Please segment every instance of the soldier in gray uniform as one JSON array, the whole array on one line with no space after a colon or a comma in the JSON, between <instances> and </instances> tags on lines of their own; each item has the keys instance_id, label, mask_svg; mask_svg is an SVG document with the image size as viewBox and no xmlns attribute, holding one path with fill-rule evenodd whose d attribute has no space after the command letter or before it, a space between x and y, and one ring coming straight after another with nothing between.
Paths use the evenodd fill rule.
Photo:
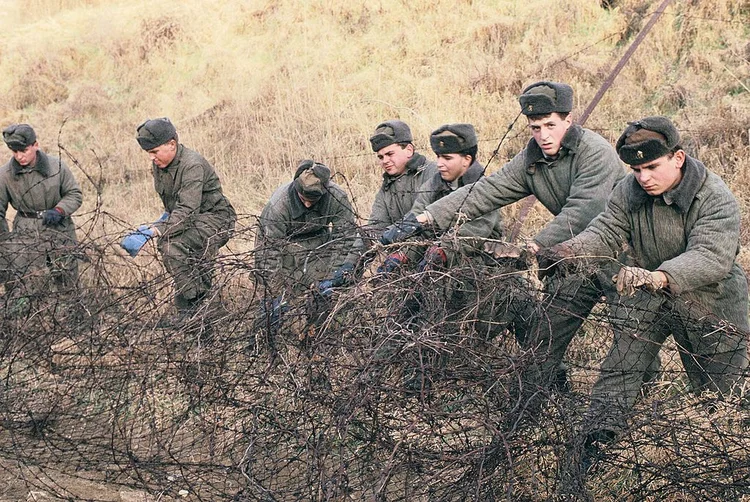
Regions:
<instances>
[{"instance_id":1,"label":"soldier in gray uniform","mask_svg":"<svg viewBox=\"0 0 750 502\"><path fill-rule=\"evenodd\" d=\"M12 289L23 281L32 270L46 267L51 270L56 284L63 288L75 285L78 275L77 261L75 257L75 248L77 244L75 225L71 216L82 204L82 192L76 180L68 167L60 158L47 154L40 149L34 129L29 124L15 124L3 129L3 139L13 153L13 157L0 169L0 230L5 236L4 249L9 252L3 259L2 267L6 273L6 289ZM13 225L13 231L9 233L9 228L5 217L9 203L17 210Z\"/></svg>"},{"instance_id":2,"label":"soldier in gray uniform","mask_svg":"<svg viewBox=\"0 0 750 502\"><path fill-rule=\"evenodd\" d=\"M376 154L383 171L383 180L375 198L367 225L359 230L363 237L357 239L343 266L336 270L332 277L321 282L319 287L322 294L331 294L332 288L345 285L352 277L352 272L366 249L366 243L380 236L387 227L403 218L411 209L419 193L420 188L424 181L436 172L436 162L428 162L425 156L415 150L411 130L407 124L399 120L389 120L378 125L370 139L372 149Z\"/></svg>"},{"instance_id":3,"label":"soldier in gray uniform","mask_svg":"<svg viewBox=\"0 0 750 502\"><path fill-rule=\"evenodd\" d=\"M228 242L234 229L236 218L235 210L223 193L220 181L213 167L199 154L181 144L174 126L168 118L161 118L146 121L137 128L137 140L142 149L147 152L151 160L155 189L163 204L165 214L157 221L131 234L131 241L123 240L123 246L133 255L148 238L157 237L159 250L165 267L173 278L175 289L175 305L178 310L177 320L193 314L203 301L211 288L213 263L219 249ZM141 243L136 239L145 236Z\"/></svg>"},{"instance_id":4,"label":"soldier in gray uniform","mask_svg":"<svg viewBox=\"0 0 750 502\"><path fill-rule=\"evenodd\" d=\"M474 127L470 124L445 124L431 133L430 140L432 149L437 156L437 172L428 177L420 188L412 209L402 220L391 225L382 235L380 240L384 245L403 241L412 236L420 234L422 230L421 226L415 225L417 218L431 204L448 197L477 182L484 174L484 167L477 161L478 141ZM408 262L422 262L419 268L450 266L453 262L457 252L470 254L482 248L483 240L487 238L496 239L501 237L503 230L502 220L499 211L490 210L463 224L455 234L457 246L448 246L448 240L443 241L443 245L432 246L425 250L411 246L405 250L390 253L380 270L388 272Z\"/></svg>"},{"instance_id":5,"label":"soldier in gray uniform","mask_svg":"<svg viewBox=\"0 0 750 502\"><path fill-rule=\"evenodd\" d=\"M340 186L330 180L330 170L326 165L310 160L304 160L298 166L292 181L281 186L274 192L262 211L259 219L255 245L256 267L266 272L266 277L274 295L278 295L285 291L300 293L324 278L334 270L340 268L352 247L356 234L355 216L346 193Z\"/></svg>"},{"instance_id":6,"label":"soldier in gray uniform","mask_svg":"<svg viewBox=\"0 0 750 502\"><path fill-rule=\"evenodd\" d=\"M625 418L638 397L643 376L657 355L663 342L670 334L674 337L693 392L708 390L724 395L731 392L747 367L748 299L747 277L737 261L740 245L740 211L738 203L724 182L696 159L689 156L682 150L678 131L670 120L664 117L648 117L629 124L617 142L618 155L633 171L615 189L605 211L576 237L554 246L547 252L552 259L577 261L580 256L615 257L625 242L632 247L634 266L622 266L614 278L621 299L609 308L615 336L613 344L601 367L601 373L593 389L585 427L586 455L596 455L602 443L612 441L625 425ZM559 304L551 319L554 332L557 320L571 311Z\"/></svg>"}]
</instances>

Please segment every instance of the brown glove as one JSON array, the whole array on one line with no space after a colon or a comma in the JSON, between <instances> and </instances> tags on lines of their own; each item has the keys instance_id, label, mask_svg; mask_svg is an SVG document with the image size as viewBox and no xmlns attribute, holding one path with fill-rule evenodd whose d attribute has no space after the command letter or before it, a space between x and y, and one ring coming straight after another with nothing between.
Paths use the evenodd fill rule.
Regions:
<instances>
[{"instance_id":1,"label":"brown glove","mask_svg":"<svg viewBox=\"0 0 750 502\"><path fill-rule=\"evenodd\" d=\"M666 285L662 280L658 272L652 272L642 268L623 266L620 270L618 274L611 279L616 283L618 293L622 296L630 297L634 295L637 288L643 286L649 291L654 292L660 290Z\"/></svg>"}]
</instances>

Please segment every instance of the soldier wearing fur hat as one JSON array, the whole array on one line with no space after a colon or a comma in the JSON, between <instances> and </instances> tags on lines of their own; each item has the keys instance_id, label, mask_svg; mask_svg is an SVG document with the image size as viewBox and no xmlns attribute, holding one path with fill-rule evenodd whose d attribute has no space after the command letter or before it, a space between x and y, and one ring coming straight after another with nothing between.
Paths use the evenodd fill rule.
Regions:
<instances>
[{"instance_id":1,"label":"soldier wearing fur hat","mask_svg":"<svg viewBox=\"0 0 750 502\"><path fill-rule=\"evenodd\" d=\"M411 130L407 124L399 120L389 120L378 124L370 140L370 144L383 170L381 186L376 195L367 225L359 230L363 237L357 239L343 266L335 271L332 278L321 282L320 289L323 294L331 293L333 287L343 286L352 276L353 269L367 247L366 242L378 237L388 226L397 222L411 210L423 182L436 172L436 164L427 160L425 156L417 152L414 146Z\"/></svg>"},{"instance_id":2,"label":"soldier wearing fur hat","mask_svg":"<svg viewBox=\"0 0 750 502\"><path fill-rule=\"evenodd\" d=\"M477 161L478 141L474 127L470 123L444 124L430 134L430 144L437 157L437 171L426 179L409 214L402 220L390 226L381 237L381 243L386 244L402 241L411 236L422 232L415 223L418 216L431 204L444 198L464 187L476 183L484 174L483 166ZM463 244L458 251L471 252L480 246L483 238L500 238L503 230L502 221L498 210L488 212L462 225L456 235ZM387 257L382 269L388 271L407 262L425 260L418 268L448 266L452 261L443 246L433 246L426 251L413 248L393 253Z\"/></svg>"},{"instance_id":3,"label":"soldier wearing fur hat","mask_svg":"<svg viewBox=\"0 0 750 502\"><path fill-rule=\"evenodd\" d=\"M267 272L273 294L279 294L283 291L300 292L321 280L343 264L356 236L355 216L346 193L341 187L332 181L330 169L324 164L310 160L304 160L298 165L293 180L277 188L263 209L259 218L255 245L256 267Z\"/></svg>"},{"instance_id":4,"label":"soldier wearing fur hat","mask_svg":"<svg viewBox=\"0 0 750 502\"><path fill-rule=\"evenodd\" d=\"M218 250L228 242L233 231L236 220L236 212L223 192L218 175L208 161L199 154L179 143L177 131L169 118L159 118L146 121L136 129L136 140L151 159L155 188L163 204L164 212L161 218L149 225L144 225L124 239L122 245L134 257L146 241L154 237L158 238L157 245L165 267L172 276L175 287L175 304L179 315L173 320L178 323L193 315L211 289L213 262Z\"/></svg>"},{"instance_id":5,"label":"soldier wearing fur hat","mask_svg":"<svg viewBox=\"0 0 750 502\"><path fill-rule=\"evenodd\" d=\"M615 335L613 345L602 365L600 377L594 386L586 423L586 455L596 455L602 443L613 440L624 426L625 416L638 397L643 376L658 353L661 345L670 334L674 337L693 392L712 391L724 395L732 391L747 366L748 298L747 277L737 261L740 245L740 208L732 193L720 178L682 150L678 130L666 117L647 117L629 124L617 142L617 150L621 159L630 166L631 172L615 189L605 211L577 236L553 247L549 252L554 259L576 260L580 255L614 257L625 242L632 247L634 266L623 266L610 281L615 281L620 300L609 307Z\"/></svg>"},{"instance_id":6,"label":"soldier wearing fur hat","mask_svg":"<svg viewBox=\"0 0 750 502\"><path fill-rule=\"evenodd\" d=\"M73 252L77 244L75 225L70 216L82 205L82 192L70 169L60 158L48 154L41 150L34 130L29 124L14 124L3 129L3 138L13 156L0 170L0 232L6 235L6 242L2 245L7 249L13 249L16 256L2 267L18 280L7 279L6 288L11 288L28 275L29 268L48 267L52 271L56 284L62 287L75 285L78 275L77 262ZM9 204L17 210L13 224L13 231L9 233L9 228L5 216Z\"/></svg>"}]
</instances>

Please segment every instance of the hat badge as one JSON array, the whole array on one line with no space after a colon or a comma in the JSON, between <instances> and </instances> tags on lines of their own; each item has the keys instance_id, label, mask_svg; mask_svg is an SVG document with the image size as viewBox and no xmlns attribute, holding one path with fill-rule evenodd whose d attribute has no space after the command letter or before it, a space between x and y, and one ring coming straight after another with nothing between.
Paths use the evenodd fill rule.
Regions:
<instances>
[{"instance_id":1,"label":"hat badge","mask_svg":"<svg viewBox=\"0 0 750 502\"><path fill-rule=\"evenodd\" d=\"M440 148L441 147L444 147L444 141L441 140L439 143Z\"/></svg>"},{"instance_id":2,"label":"hat badge","mask_svg":"<svg viewBox=\"0 0 750 502\"><path fill-rule=\"evenodd\" d=\"M528 104L528 109L529 111L533 111L533 106L532 104Z\"/></svg>"},{"instance_id":3,"label":"hat badge","mask_svg":"<svg viewBox=\"0 0 750 502\"><path fill-rule=\"evenodd\" d=\"M644 157L643 151L639 150L636 153L636 157L639 159L643 159Z\"/></svg>"}]
</instances>

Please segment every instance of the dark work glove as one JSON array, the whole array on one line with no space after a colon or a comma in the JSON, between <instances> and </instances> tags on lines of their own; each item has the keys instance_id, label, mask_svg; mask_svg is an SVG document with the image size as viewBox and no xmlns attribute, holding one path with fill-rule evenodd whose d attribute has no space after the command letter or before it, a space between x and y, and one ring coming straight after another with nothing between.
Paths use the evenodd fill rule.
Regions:
<instances>
[{"instance_id":1,"label":"dark work glove","mask_svg":"<svg viewBox=\"0 0 750 502\"><path fill-rule=\"evenodd\" d=\"M385 245L401 242L413 236L419 235L424 230L421 224L417 221L417 217L413 213L409 213L400 221L387 228L380 238L380 242Z\"/></svg>"},{"instance_id":2,"label":"dark work glove","mask_svg":"<svg viewBox=\"0 0 750 502\"><path fill-rule=\"evenodd\" d=\"M42 223L46 226L55 226L60 224L63 220L65 216L62 210L56 207L55 208L47 210L43 213Z\"/></svg>"},{"instance_id":3,"label":"dark work glove","mask_svg":"<svg viewBox=\"0 0 750 502\"><path fill-rule=\"evenodd\" d=\"M575 268L573 263L575 256L573 249L565 243L560 243L548 248L544 248L539 250L536 255L539 268L539 279L552 276L559 272L564 273Z\"/></svg>"},{"instance_id":4,"label":"dark work glove","mask_svg":"<svg viewBox=\"0 0 750 502\"><path fill-rule=\"evenodd\" d=\"M334 272L333 277L319 282L318 289L321 295L328 297L332 294L334 287L340 287L346 285L352 278L352 272L354 268L353 264L346 263Z\"/></svg>"},{"instance_id":5,"label":"dark work glove","mask_svg":"<svg viewBox=\"0 0 750 502\"><path fill-rule=\"evenodd\" d=\"M444 250L438 246L434 245L429 247L418 266L418 271L422 272L426 270L435 270L447 267L447 256Z\"/></svg>"},{"instance_id":6,"label":"dark work glove","mask_svg":"<svg viewBox=\"0 0 750 502\"><path fill-rule=\"evenodd\" d=\"M377 274L386 274L391 273L408 261L407 256L402 252L397 252L390 255L385 259L382 265L377 268Z\"/></svg>"}]
</instances>

